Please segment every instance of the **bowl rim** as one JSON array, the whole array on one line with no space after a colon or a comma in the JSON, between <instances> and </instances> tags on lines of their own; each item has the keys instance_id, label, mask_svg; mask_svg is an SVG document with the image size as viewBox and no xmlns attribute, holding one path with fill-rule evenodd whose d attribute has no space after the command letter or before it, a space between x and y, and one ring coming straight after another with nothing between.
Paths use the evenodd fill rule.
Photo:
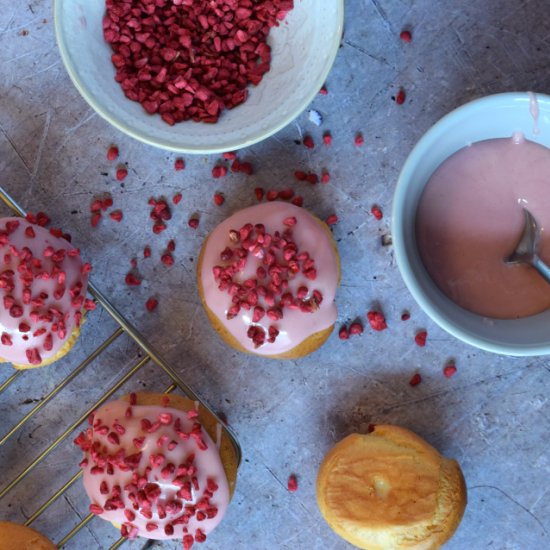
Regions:
<instances>
[{"instance_id":1,"label":"bowl rim","mask_svg":"<svg viewBox=\"0 0 550 550\"><path fill-rule=\"evenodd\" d=\"M269 129L260 131L243 140L236 140L227 144L223 148L218 145L206 146L198 146L190 145L178 146L164 140L145 136L115 117L110 116L95 99L86 86L81 80L74 69L60 28L60 6L64 0L54 0L53 8L54 16L54 27L56 41L64 67L76 89L87 103L92 107L97 114L117 129L139 141L161 149L179 153L196 154L214 154L241 149L262 141L276 133L288 125L303 112L312 101L324 84L336 58L342 40L344 23L344 0L335 0L338 4L338 23L336 37L329 54L327 58L327 62L311 90L305 97L304 101L298 104L295 109L291 110Z\"/></svg>"},{"instance_id":2,"label":"bowl rim","mask_svg":"<svg viewBox=\"0 0 550 550\"><path fill-rule=\"evenodd\" d=\"M500 342L480 336L458 324L452 321L436 307L416 279L411 268L405 244L403 219L402 212L404 208L406 193L411 174L418 162L423 156L427 147L447 124L469 112L483 107L487 104L498 102L503 103L518 101L531 101L533 92L505 92L481 97L468 102L454 109L436 121L419 139L409 154L399 174L393 198L391 231L397 266L403 280L410 293L421 308L432 320L448 333L460 340L477 348L497 354L516 356L532 356L550 354L550 338L547 343L533 344L512 344L504 342ZM542 93L535 93L536 98L550 102L550 95Z\"/></svg>"}]
</instances>

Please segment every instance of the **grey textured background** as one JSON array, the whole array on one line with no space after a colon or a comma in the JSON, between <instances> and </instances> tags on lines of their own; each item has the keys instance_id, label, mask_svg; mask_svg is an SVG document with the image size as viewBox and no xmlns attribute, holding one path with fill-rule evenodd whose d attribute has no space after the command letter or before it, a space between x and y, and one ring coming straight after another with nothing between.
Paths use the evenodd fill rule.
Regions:
<instances>
[{"instance_id":1,"label":"grey textured background","mask_svg":"<svg viewBox=\"0 0 550 550\"><path fill-rule=\"evenodd\" d=\"M207 549L350 548L323 523L315 502L315 476L324 453L340 438L373 422L394 422L414 430L462 465L470 498L464 519L448 550L493 549L541 550L550 547L548 359L499 357L465 346L436 327L417 307L400 279L390 247L381 246L381 236L389 232L391 199L398 172L413 144L442 115L466 101L494 92L519 90L550 91L550 14L545 0L430 1L348 0L344 41L327 83L330 95L317 97L312 106L325 117L320 129L308 122L307 113L269 140L241 152L239 157L254 163L255 176L233 175L213 181L210 170L219 157L186 157L186 171L173 171L174 155L141 144L117 132L92 111L73 88L63 68L54 41L51 2L0 0L0 183L29 210L45 210L72 235L94 267L93 280L214 408L226 412L245 452L237 490L226 519L201 548ZM227 348L210 328L197 297L194 273L197 254L207 232L236 209L255 203L253 188L276 189L292 187L305 197L304 205L323 218L335 212L341 220L333 229L341 254L343 277L337 299L340 324L364 315L374 303L385 312L390 329L340 342L336 331L320 350L302 360L281 362L242 355ZM136 346L123 338L0 450L2 487L79 415L136 359ZM92 314L73 353L52 367L24 374L0 399L0 423L2 433L35 404L116 326L99 310ZM79 454L69 442L58 449L0 503L0 517L23 521L76 469ZM87 502L78 483L34 525L59 541L86 512ZM147 198L172 195L179 191L184 195L165 234L152 234ZM95 519L68 544L68 548L106 548L118 538L115 530ZM90 227L89 205L93 197L108 191L125 216L119 225L106 217L95 230ZM295 169L319 171L325 166L333 176L328 186L299 184L291 176ZM114 179L115 166L104 158L109 145L116 142L130 173L123 186ZM125 387L163 389L169 383L148 366ZM140 288L126 287L123 278L135 256L144 279ZM167 269L158 259L169 238L176 239L175 265ZM459 371L450 381L442 376L442 368L452 357ZM309 132L319 145L312 151L294 143ZM429 331L425 349L414 345L414 333L423 327ZM285 488L290 473L298 474L299 490L291 495ZM399 107L391 99L401 85L407 90L407 102ZM151 294L159 298L159 309L149 314L143 305ZM319 144L323 130L331 130L335 142L330 149ZM386 216L379 223L369 212L373 203L380 204ZM194 232L185 223L192 213L200 213L200 227ZM411 45L399 41L399 33L405 26L414 32ZM221 208L213 205L212 194L222 190L227 200ZM418 371L424 381L413 389L407 382ZM355 132L362 132L366 143L359 149L353 143ZM140 259L145 244L154 250L150 260ZM8 365L0 367L0 382L12 373ZM404 308L412 312L409 322L399 320ZM127 548L141 548L143 541L127 544Z\"/></svg>"}]
</instances>

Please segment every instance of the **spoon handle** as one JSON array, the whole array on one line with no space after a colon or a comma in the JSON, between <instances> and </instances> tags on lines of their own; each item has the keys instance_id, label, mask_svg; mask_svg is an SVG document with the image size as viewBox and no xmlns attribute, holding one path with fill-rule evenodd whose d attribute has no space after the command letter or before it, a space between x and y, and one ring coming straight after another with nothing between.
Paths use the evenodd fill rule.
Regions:
<instances>
[{"instance_id":1,"label":"spoon handle","mask_svg":"<svg viewBox=\"0 0 550 550\"><path fill-rule=\"evenodd\" d=\"M535 255L532 262L533 267L537 270L540 275L550 284L550 267L537 256Z\"/></svg>"}]
</instances>

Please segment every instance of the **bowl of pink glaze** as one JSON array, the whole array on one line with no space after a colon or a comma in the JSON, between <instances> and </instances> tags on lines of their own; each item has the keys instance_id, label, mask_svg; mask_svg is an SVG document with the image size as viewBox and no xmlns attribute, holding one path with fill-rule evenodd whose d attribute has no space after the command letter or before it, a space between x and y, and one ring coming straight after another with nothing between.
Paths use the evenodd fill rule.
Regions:
<instances>
[{"instance_id":1,"label":"bowl of pink glaze","mask_svg":"<svg viewBox=\"0 0 550 550\"><path fill-rule=\"evenodd\" d=\"M188 120L171 125L163 120L159 114L149 114L141 103L128 99L115 78L116 71L111 58L113 52L110 45L105 41L103 23L106 7L105 0L55 0L54 13L57 44L65 67L73 83L82 96L98 114L121 131L145 143L168 150L190 153L216 153L235 150L258 142L270 136L288 124L306 108L322 87L338 51L343 29L344 0L294 0L294 6L279 24L270 30L266 43L271 47L270 69L258 84L248 86L247 100L232 109L223 110L216 123L196 122ZM190 72L184 72L185 66L192 66L197 61L194 41L187 44L182 30L180 46L162 49L163 62L169 64L168 73L163 73L156 61L147 60L147 32L138 38L143 43L131 45L142 49L145 66L149 72L139 77L157 79L162 86L170 84L175 95L175 89L186 90L179 95L178 104L183 111L195 95L199 101L204 99L206 108L216 113L217 103L214 87L198 89ZM146 105L152 110L165 99L157 97ZM211 37L213 49L224 47L218 39ZM174 9L194 9L184 7L189 3L174 2ZM243 32L238 36L245 41L247 32ZM208 27L208 17L200 20ZM191 5L208 4L200 0ZM206 65L208 53L202 57Z\"/></svg>"},{"instance_id":2,"label":"bowl of pink glaze","mask_svg":"<svg viewBox=\"0 0 550 550\"><path fill-rule=\"evenodd\" d=\"M392 233L398 267L409 290L422 309L447 332L465 342L481 349L506 355L523 356L550 354L550 288L530 266L508 266L503 261L513 250L522 232L524 205L540 220L550 215L550 149L550 96L530 93L504 93L475 100L449 113L428 130L412 150L400 173L393 201ZM450 279L448 289L438 275L448 276L447 264L435 261L447 258L450 269L466 263L477 247L487 251L486 257L502 258L502 266L479 255L466 270L468 280ZM531 294L535 284L540 291L540 304L528 304L529 298L517 300L518 313L510 306L523 291ZM468 288L461 284L473 282L479 299L464 305ZM550 247L543 228L541 256L548 264ZM514 180L510 187L495 185L494 174L502 181ZM449 184L434 193L433 182L438 179ZM508 157L519 152L528 156L513 163ZM488 162L499 146L500 160ZM447 248L430 248L430 239ZM475 162L490 163L490 169L481 167ZM539 187L533 191L531 183L538 181ZM474 185L469 180L479 176L479 181ZM495 266L505 274L490 271ZM524 278L511 280L520 272ZM550 225L550 218L541 225Z\"/></svg>"}]
</instances>

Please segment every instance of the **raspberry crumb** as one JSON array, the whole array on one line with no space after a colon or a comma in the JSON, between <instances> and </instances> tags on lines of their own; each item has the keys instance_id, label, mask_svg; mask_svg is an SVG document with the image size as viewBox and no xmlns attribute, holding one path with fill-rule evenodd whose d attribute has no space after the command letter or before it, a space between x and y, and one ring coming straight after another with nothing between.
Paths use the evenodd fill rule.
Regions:
<instances>
[{"instance_id":1,"label":"raspberry crumb","mask_svg":"<svg viewBox=\"0 0 550 550\"><path fill-rule=\"evenodd\" d=\"M224 196L220 193L215 193L213 197L214 202L217 206L221 206L224 202L225 201Z\"/></svg>"},{"instance_id":2,"label":"raspberry crumb","mask_svg":"<svg viewBox=\"0 0 550 550\"><path fill-rule=\"evenodd\" d=\"M381 209L376 205L375 205L371 207L371 212L375 219L380 220L383 218L383 213Z\"/></svg>"},{"instance_id":3,"label":"raspberry crumb","mask_svg":"<svg viewBox=\"0 0 550 550\"><path fill-rule=\"evenodd\" d=\"M176 171L180 171L184 169L185 167L185 162L183 158L177 158L174 163L174 167Z\"/></svg>"},{"instance_id":4,"label":"raspberry crumb","mask_svg":"<svg viewBox=\"0 0 550 550\"><path fill-rule=\"evenodd\" d=\"M219 178L224 177L227 175L228 171L227 167L222 165L217 165L212 168L212 176L215 178Z\"/></svg>"},{"instance_id":5,"label":"raspberry crumb","mask_svg":"<svg viewBox=\"0 0 550 550\"><path fill-rule=\"evenodd\" d=\"M299 196L297 196L293 198L291 202L295 205L299 207L302 207L303 205L303 197Z\"/></svg>"},{"instance_id":6,"label":"raspberry crumb","mask_svg":"<svg viewBox=\"0 0 550 550\"><path fill-rule=\"evenodd\" d=\"M452 377L456 374L457 370L456 366L454 362L450 362L443 368L443 373L446 378L450 378Z\"/></svg>"},{"instance_id":7,"label":"raspberry crumb","mask_svg":"<svg viewBox=\"0 0 550 550\"><path fill-rule=\"evenodd\" d=\"M410 319L410 313L408 311L404 311L401 316L401 320L404 321L406 321Z\"/></svg>"},{"instance_id":8,"label":"raspberry crumb","mask_svg":"<svg viewBox=\"0 0 550 550\"><path fill-rule=\"evenodd\" d=\"M116 178L118 181L122 181L126 178L128 174L128 170L124 167L119 167L116 171Z\"/></svg>"},{"instance_id":9,"label":"raspberry crumb","mask_svg":"<svg viewBox=\"0 0 550 550\"><path fill-rule=\"evenodd\" d=\"M367 318L369 322L372 329L376 331L381 331L387 328L387 326L384 315L378 311L369 311L367 314Z\"/></svg>"},{"instance_id":10,"label":"raspberry crumb","mask_svg":"<svg viewBox=\"0 0 550 550\"><path fill-rule=\"evenodd\" d=\"M236 153L234 152L224 152L222 155L223 158L227 160L235 160L236 158Z\"/></svg>"},{"instance_id":11,"label":"raspberry crumb","mask_svg":"<svg viewBox=\"0 0 550 550\"><path fill-rule=\"evenodd\" d=\"M395 95L395 100L396 104L401 105L405 102L406 98L406 94L404 90L404 89L401 88L398 92L396 96Z\"/></svg>"},{"instance_id":12,"label":"raspberry crumb","mask_svg":"<svg viewBox=\"0 0 550 550\"><path fill-rule=\"evenodd\" d=\"M182 194L180 193L178 193L174 195L172 199L173 204L176 205L180 203L182 199Z\"/></svg>"},{"instance_id":13,"label":"raspberry crumb","mask_svg":"<svg viewBox=\"0 0 550 550\"><path fill-rule=\"evenodd\" d=\"M115 210L109 213L110 218L117 222L119 222L122 220L123 216L123 214L121 210Z\"/></svg>"},{"instance_id":14,"label":"raspberry crumb","mask_svg":"<svg viewBox=\"0 0 550 550\"><path fill-rule=\"evenodd\" d=\"M415 342L418 346L423 347L426 345L427 333L428 332L424 330L419 332L415 335Z\"/></svg>"},{"instance_id":15,"label":"raspberry crumb","mask_svg":"<svg viewBox=\"0 0 550 550\"><path fill-rule=\"evenodd\" d=\"M303 140L303 144L306 148L311 149L313 149L315 146L312 136L306 135Z\"/></svg>"},{"instance_id":16,"label":"raspberry crumb","mask_svg":"<svg viewBox=\"0 0 550 550\"><path fill-rule=\"evenodd\" d=\"M358 335L362 334L364 330L363 326L360 322L356 321L350 325L349 331L350 335Z\"/></svg>"},{"instance_id":17,"label":"raspberry crumb","mask_svg":"<svg viewBox=\"0 0 550 550\"><path fill-rule=\"evenodd\" d=\"M422 379L421 375L419 373L415 373L411 378L409 382L410 385L414 387L415 386L421 383Z\"/></svg>"},{"instance_id":18,"label":"raspberry crumb","mask_svg":"<svg viewBox=\"0 0 550 550\"><path fill-rule=\"evenodd\" d=\"M323 85L319 91L319 94L324 95L328 95L328 91L325 85Z\"/></svg>"},{"instance_id":19,"label":"raspberry crumb","mask_svg":"<svg viewBox=\"0 0 550 550\"><path fill-rule=\"evenodd\" d=\"M323 169L321 177L321 183L324 184L328 184L330 180L330 174L327 170Z\"/></svg>"},{"instance_id":20,"label":"raspberry crumb","mask_svg":"<svg viewBox=\"0 0 550 550\"><path fill-rule=\"evenodd\" d=\"M151 312L156 309L156 308L158 304L158 300L155 300L157 299L151 297L151 298L148 299L146 303L146 309L150 312Z\"/></svg>"},{"instance_id":21,"label":"raspberry crumb","mask_svg":"<svg viewBox=\"0 0 550 550\"><path fill-rule=\"evenodd\" d=\"M119 155L119 151L117 146L113 145L111 145L107 151L107 158L109 161L113 161L117 159Z\"/></svg>"},{"instance_id":22,"label":"raspberry crumb","mask_svg":"<svg viewBox=\"0 0 550 550\"><path fill-rule=\"evenodd\" d=\"M403 30L399 35L401 40L406 43L410 43L412 40L412 35L410 31L408 30Z\"/></svg>"},{"instance_id":23,"label":"raspberry crumb","mask_svg":"<svg viewBox=\"0 0 550 550\"><path fill-rule=\"evenodd\" d=\"M141 280L134 274L130 272L126 275L125 279L125 283L129 286L137 286L141 285Z\"/></svg>"},{"instance_id":24,"label":"raspberry crumb","mask_svg":"<svg viewBox=\"0 0 550 550\"><path fill-rule=\"evenodd\" d=\"M149 258L151 255L151 248L149 246L145 246L144 248L143 255L144 258Z\"/></svg>"},{"instance_id":25,"label":"raspberry crumb","mask_svg":"<svg viewBox=\"0 0 550 550\"><path fill-rule=\"evenodd\" d=\"M260 201L263 199L265 193L263 188L259 187L258 187L254 189L254 192L257 200Z\"/></svg>"},{"instance_id":26,"label":"raspberry crumb","mask_svg":"<svg viewBox=\"0 0 550 550\"><path fill-rule=\"evenodd\" d=\"M298 482L296 476L293 474L289 476L287 485L288 489L289 492L293 493L297 491L298 487Z\"/></svg>"},{"instance_id":27,"label":"raspberry crumb","mask_svg":"<svg viewBox=\"0 0 550 550\"><path fill-rule=\"evenodd\" d=\"M359 147L360 146L364 144L364 138L362 134L363 133L357 133L354 139L354 144Z\"/></svg>"},{"instance_id":28,"label":"raspberry crumb","mask_svg":"<svg viewBox=\"0 0 550 550\"><path fill-rule=\"evenodd\" d=\"M278 197L278 191L274 190L269 190L266 195L266 199L269 201L273 201L277 199Z\"/></svg>"},{"instance_id":29,"label":"raspberry crumb","mask_svg":"<svg viewBox=\"0 0 550 550\"><path fill-rule=\"evenodd\" d=\"M344 325L340 328L339 333L339 338L343 340L345 340L349 339L349 332L346 326Z\"/></svg>"},{"instance_id":30,"label":"raspberry crumb","mask_svg":"<svg viewBox=\"0 0 550 550\"><path fill-rule=\"evenodd\" d=\"M323 134L323 143L328 146L330 146L332 143L332 136L330 132L328 131Z\"/></svg>"},{"instance_id":31,"label":"raspberry crumb","mask_svg":"<svg viewBox=\"0 0 550 550\"><path fill-rule=\"evenodd\" d=\"M189 219L188 224L192 229L197 229L199 225L199 219L194 217L193 217Z\"/></svg>"},{"instance_id":32,"label":"raspberry crumb","mask_svg":"<svg viewBox=\"0 0 550 550\"><path fill-rule=\"evenodd\" d=\"M325 222L328 225L334 225L338 223L338 218L336 214L331 214L333 215L328 216Z\"/></svg>"},{"instance_id":33,"label":"raspberry crumb","mask_svg":"<svg viewBox=\"0 0 550 550\"><path fill-rule=\"evenodd\" d=\"M101 218L101 213L99 212L94 212L91 217L91 225L92 227L96 227L98 224Z\"/></svg>"}]
</instances>

